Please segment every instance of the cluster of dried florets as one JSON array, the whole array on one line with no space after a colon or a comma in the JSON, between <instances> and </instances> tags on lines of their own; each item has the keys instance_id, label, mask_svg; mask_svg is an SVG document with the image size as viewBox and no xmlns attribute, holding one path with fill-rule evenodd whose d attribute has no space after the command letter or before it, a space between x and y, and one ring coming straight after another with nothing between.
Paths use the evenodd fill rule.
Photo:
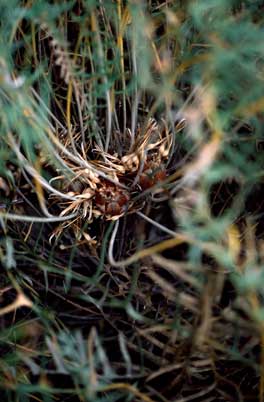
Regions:
<instances>
[{"instance_id":1,"label":"cluster of dried florets","mask_svg":"<svg viewBox=\"0 0 264 402\"><path fill-rule=\"evenodd\" d=\"M160 190L161 184L166 178L166 163L170 150L172 142L171 134L167 131L166 126L158 126L155 120L150 119L144 131L138 129L134 142L129 151L124 155L120 156L116 153L105 152L96 145L95 151L98 156L95 160L89 162L91 168L77 168L68 163L72 170L76 170L76 175L71 182L64 180L64 185L68 190L67 195L71 196L75 200L58 203L62 209L61 216L71 213L77 213L76 219L85 219L89 222L92 222L94 218L101 217L107 220L117 220L126 213L131 213L143 207L143 202L135 203L135 197L147 190L150 192Z\"/></svg>"},{"instance_id":2,"label":"cluster of dried florets","mask_svg":"<svg viewBox=\"0 0 264 402\"><path fill-rule=\"evenodd\" d=\"M117 186L111 182L103 181L100 188L95 193L94 203L97 208L102 214L107 219L116 219L123 215L128 209L130 200L131 200L130 193L126 190Z\"/></svg>"}]
</instances>

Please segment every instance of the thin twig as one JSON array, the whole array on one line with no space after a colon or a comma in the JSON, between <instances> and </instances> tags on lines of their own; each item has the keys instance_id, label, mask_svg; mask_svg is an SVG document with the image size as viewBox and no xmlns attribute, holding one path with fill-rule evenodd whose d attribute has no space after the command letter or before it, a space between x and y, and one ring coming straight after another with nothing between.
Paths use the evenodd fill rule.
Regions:
<instances>
[{"instance_id":1,"label":"thin twig","mask_svg":"<svg viewBox=\"0 0 264 402\"><path fill-rule=\"evenodd\" d=\"M72 214L64 216L43 217L20 215L9 213L1 213L0 211L0 218L3 219L19 221L32 222L40 222L45 223L56 222L60 222L70 220L76 217L77 213Z\"/></svg>"}]
</instances>

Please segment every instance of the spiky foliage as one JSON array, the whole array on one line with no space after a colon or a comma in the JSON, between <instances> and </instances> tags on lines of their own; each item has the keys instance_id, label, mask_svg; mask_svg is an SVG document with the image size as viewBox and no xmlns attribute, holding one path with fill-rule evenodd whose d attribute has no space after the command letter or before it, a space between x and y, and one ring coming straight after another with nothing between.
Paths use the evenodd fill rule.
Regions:
<instances>
[{"instance_id":1,"label":"spiky foliage","mask_svg":"<svg viewBox=\"0 0 264 402\"><path fill-rule=\"evenodd\" d=\"M261 1L220 0L158 1L35 1L10 0L1 4L0 41L0 185L1 335L0 384L3 400L16 401L181 401L213 401L264 400L263 277L263 56L263 6Z\"/></svg>"}]
</instances>

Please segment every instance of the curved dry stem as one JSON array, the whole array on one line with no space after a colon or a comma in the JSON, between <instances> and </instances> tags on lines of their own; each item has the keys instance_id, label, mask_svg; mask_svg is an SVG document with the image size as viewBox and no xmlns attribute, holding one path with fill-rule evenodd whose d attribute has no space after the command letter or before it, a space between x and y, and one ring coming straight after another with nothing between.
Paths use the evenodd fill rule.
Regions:
<instances>
[{"instance_id":1,"label":"curved dry stem","mask_svg":"<svg viewBox=\"0 0 264 402\"><path fill-rule=\"evenodd\" d=\"M154 402L154 400L150 398L146 395L141 392L133 386L131 384L125 383L112 383L114 384L107 385L100 390L100 391L105 392L113 390L113 391L116 390L122 389L126 390L142 400L144 402Z\"/></svg>"},{"instance_id":2,"label":"curved dry stem","mask_svg":"<svg viewBox=\"0 0 264 402\"><path fill-rule=\"evenodd\" d=\"M119 221L116 222L114 229L110 239L108 253L108 259L110 264L114 267L121 267L128 266L136 262L141 259L152 255L156 253L159 253L167 249L175 247L185 242L191 242L191 239L185 235L179 233L175 233L174 237L167 240L161 242L155 245L138 251L129 257L125 259L120 261L116 261L113 256L113 250L117 232L119 225Z\"/></svg>"},{"instance_id":3,"label":"curved dry stem","mask_svg":"<svg viewBox=\"0 0 264 402\"><path fill-rule=\"evenodd\" d=\"M1 213L0 211L0 219L14 220L17 221L34 222L43 223L60 222L70 220L76 217L77 213L72 214L64 216L41 217L35 216L20 215L9 213Z\"/></svg>"},{"instance_id":4,"label":"curved dry stem","mask_svg":"<svg viewBox=\"0 0 264 402\"><path fill-rule=\"evenodd\" d=\"M168 234L174 237L175 236L177 236L177 234L176 232L171 230L167 228L163 225L153 220L141 212L139 211L137 211L136 214L144 219L160 230L167 234Z\"/></svg>"},{"instance_id":5,"label":"curved dry stem","mask_svg":"<svg viewBox=\"0 0 264 402\"><path fill-rule=\"evenodd\" d=\"M9 132L8 137L11 143L12 147L16 154L18 159L22 164L26 171L33 177L37 180L38 180L41 185L48 191L54 194L55 194L61 198L67 199L72 201L76 201L76 197L73 197L63 193L56 189L51 186L33 167L28 164L26 159L20 151L12 135Z\"/></svg>"}]
</instances>

